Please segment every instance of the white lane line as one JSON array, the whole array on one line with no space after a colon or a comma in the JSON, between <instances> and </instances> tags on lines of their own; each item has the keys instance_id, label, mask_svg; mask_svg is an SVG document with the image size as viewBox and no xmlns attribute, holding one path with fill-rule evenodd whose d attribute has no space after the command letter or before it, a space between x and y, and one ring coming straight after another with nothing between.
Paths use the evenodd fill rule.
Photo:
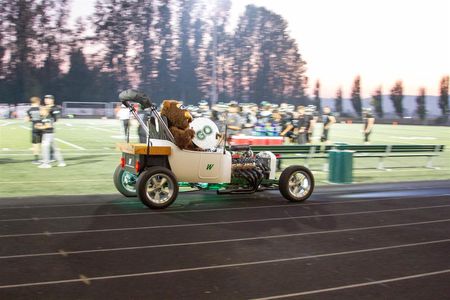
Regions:
<instances>
[{"instance_id":1,"label":"white lane line","mask_svg":"<svg viewBox=\"0 0 450 300\"><path fill-rule=\"evenodd\" d=\"M361 287L375 285L388 283L400 281L420 278L438 275L443 274L450 273L450 269L441 270L433 272L423 273L399 277L385 279L367 282L361 283L352 284L348 285L322 289L306 291L302 292L286 294L259 298L253 298L253 300L265 300L287 298L315 294L346 289L356 288Z\"/></svg>"},{"instance_id":2,"label":"white lane line","mask_svg":"<svg viewBox=\"0 0 450 300\"><path fill-rule=\"evenodd\" d=\"M390 197L388 198L377 199L359 200L331 201L323 202L317 202L311 201L306 203L298 204L299 203L294 204L288 203L281 205L250 206L242 207L219 208L215 209L200 209L188 210L180 209L158 212L152 212L155 214L163 214L186 213L192 213L214 211L239 210L252 209L260 209L276 207L300 207L321 205L336 204L359 203L376 202L380 201L403 200L414 201L418 200L423 201L423 198L414 198L410 199L406 197ZM115 206L125 204L136 204L138 201L124 201L122 202L116 202L112 203L104 202L97 202L77 204L44 205L30 205L18 206L0 207L0 210L20 209L43 208L71 207L94 206L100 205L105 206ZM241 196L235 195L232 199L239 199L248 198L248 196ZM448 194L443 194L441 195L433 195L432 198L439 198L444 196L448 196ZM317 192L313 195L331 194L326 192ZM97 195L84 195L87 197ZM209 201L205 201L206 204ZM450 199L443 199L446 200L450 200Z\"/></svg>"},{"instance_id":3,"label":"white lane line","mask_svg":"<svg viewBox=\"0 0 450 300\"><path fill-rule=\"evenodd\" d=\"M37 218L33 217L29 218L2 219L0 219L0 222L16 222L31 221L56 220L75 219L92 218L100 218L132 216L147 215L161 215L165 212L160 213L154 212L138 212L136 213L124 213L108 214L86 215L63 216L59 217L41 217ZM378 210L353 212L338 214L333 214L333 216L336 216L352 214L363 214L381 212L388 212L403 211L438 208L450 207L450 205L436 205L432 206L411 207L394 209L384 210ZM281 208L296 207L300 208L303 206L298 206L290 205L292 206L282 205L272 205L274 206L252 207L247 207L247 209L252 208ZM223 209L207 209L205 210L196 210L199 211L208 212L212 211L213 212L218 210L223 212ZM331 216L329 213L325 215L314 215L314 217ZM296 218L298 217L284 217L287 218ZM184 211L176 211L179 213ZM308 217L306 216L300 216L303 217Z\"/></svg>"},{"instance_id":4,"label":"white lane line","mask_svg":"<svg viewBox=\"0 0 450 300\"><path fill-rule=\"evenodd\" d=\"M360 227L345 229L341 229L322 231L276 235L261 236L245 238L240 238L217 240L201 241L166 244L162 244L139 246L120 247L112 248L92 249L72 251L65 251L61 254L61 250L57 252L37 253L0 256L0 259L25 258L30 257L51 256L60 255L65 256L77 254L92 253L104 252L123 251L137 250L159 248L179 247L197 245L202 245L237 242L270 239L278 239L294 237L339 233L346 232L353 232L370 230L402 227L409 226L425 225L430 224L449 222L450 218L445 220L438 220L421 222L405 223L378 226Z\"/></svg>"},{"instance_id":5,"label":"white lane line","mask_svg":"<svg viewBox=\"0 0 450 300\"><path fill-rule=\"evenodd\" d=\"M440 208L440 205L435 207L410 208L404 209L395 209L371 211L364 211L347 213L314 215L291 217L264 218L258 219L251 219L231 221L221 221L215 222L195 223L151 226L131 227L110 228L102 229L82 230L64 231L27 233L17 234L12 234L0 235L0 238L22 237L35 236L62 235L107 232L127 231L146 230L161 229L176 228L197 227L219 225L243 224L248 223L269 222L278 221L293 220L326 217L357 215L363 215L390 212L407 211Z\"/></svg>"},{"instance_id":6,"label":"white lane line","mask_svg":"<svg viewBox=\"0 0 450 300\"><path fill-rule=\"evenodd\" d=\"M35 282L4 285L0 286L0 289L36 286L61 284L79 282L83 282L87 279L90 281L137 277L157 275L179 273L208 270L230 268L249 266L295 261L318 258L339 256L346 255L372 252L404 248L426 245L444 243L450 242L449 238L444 240L438 240L423 242L397 245L348 251L329 253L313 255L284 258L239 263L216 265L212 265L197 267L156 271L136 273L132 273L93 277L82 279L81 278L52 281ZM437 272L447 272L447 270Z\"/></svg>"},{"instance_id":7,"label":"white lane line","mask_svg":"<svg viewBox=\"0 0 450 300\"><path fill-rule=\"evenodd\" d=\"M59 142L67 145L79 150L86 150L86 149L82 147L66 141L59 138L54 138L55 140Z\"/></svg>"}]
</instances>

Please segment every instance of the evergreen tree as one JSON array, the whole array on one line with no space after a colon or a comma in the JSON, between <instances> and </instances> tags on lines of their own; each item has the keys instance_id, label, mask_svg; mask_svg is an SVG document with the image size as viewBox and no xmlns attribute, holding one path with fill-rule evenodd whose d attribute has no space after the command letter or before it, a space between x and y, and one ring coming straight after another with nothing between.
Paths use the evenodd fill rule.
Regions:
<instances>
[{"instance_id":1,"label":"evergreen tree","mask_svg":"<svg viewBox=\"0 0 450 300\"><path fill-rule=\"evenodd\" d=\"M383 97L382 93L382 89L380 85L375 91L372 96L372 105L374 106L376 115L381 118L383 118L384 114L382 104Z\"/></svg>"},{"instance_id":2,"label":"evergreen tree","mask_svg":"<svg viewBox=\"0 0 450 300\"><path fill-rule=\"evenodd\" d=\"M300 90L299 99L299 105L309 105L310 103L310 98L307 92L308 91L309 77L305 76L302 78L301 87L298 89ZM303 64L306 65L306 62Z\"/></svg>"},{"instance_id":3,"label":"evergreen tree","mask_svg":"<svg viewBox=\"0 0 450 300\"><path fill-rule=\"evenodd\" d=\"M173 50L174 46L173 44L174 40L173 31L171 22L166 21L171 20L172 16L170 5L172 1L166 0L162 0L158 8L158 15L159 21L155 26L156 32L158 39L158 43L160 47L160 55L157 59L156 66L157 77L155 79L154 90L152 94L155 100L158 102L164 99L176 98L177 96L175 77L176 75L175 70L176 58Z\"/></svg>"},{"instance_id":4,"label":"evergreen tree","mask_svg":"<svg viewBox=\"0 0 450 300\"><path fill-rule=\"evenodd\" d=\"M4 0L1 5L2 7L2 15L1 17L3 25L3 45L9 51L10 59L6 65L8 69L4 71L6 76L5 80L7 85L10 90L9 96L13 102L22 102L27 101L30 96L40 94L37 80L36 71L34 67L34 59L38 53L31 43L35 38L36 34L35 30L37 5L36 1L24 0Z\"/></svg>"},{"instance_id":5,"label":"evergreen tree","mask_svg":"<svg viewBox=\"0 0 450 300\"><path fill-rule=\"evenodd\" d=\"M94 74L89 68L86 62L85 56L80 48L74 48L70 54L70 67L68 73L64 76L63 80L64 88L64 98L68 101L88 101L95 97L98 92L94 86L96 78L94 78Z\"/></svg>"},{"instance_id":6,"label":"evergreen tree","mask_svg":"<svg viewBox=\"0 0 450 300\"><path fill-rule=\"evenodd\" d=\"M152 24L154 16L153 7L154 0L137 0L133 7L132 30L134 38L136 41L137 51L135 67L134 69L138 71L140 81L139 88L147 94L153 96L153 79L152 75L153 63L153 54L152 56L154 42L151 33L154 29ZM159 25L167 22L164 20L160 20ZM167 0L162 2L168 2Z\"/></svg>"},{"instance_id":7,"label":"evergreen tree","mask_svg":"<svg viewBox=\"0 0 450 300\"><path fill-rule=\"evenodd\" d=\"M320 82L321 81L317 80L315 85L314 94L314 104L316 107L318 112L321 113L322 111L321 101L320 94Z\"/></svg>"},{"instance_id":8,"label":"evergreen tree","mask_svg":"<svg viewBox=\"0 0 450 300\"><path fill-rule=\"evenodd\" d=\"M233 41L234 57L233 70L235 99L246 101L250 100L257 101L271 101L280 103L286 101L299 101L304 95L303 86L303 76L305 63L298 52L298 47L296 43L288 34L286 21L280 16L264 8L248 5L244 15L240 19Z\"/></svg>"},{"instance_id":9,"label":"evergreen tree","mask_svg":"<svg viewBox=\"0 0 450 300\"><path fill-rule=\"evenodd\" d=\"M351 102L354 109L359 118L362 114L362 105L361 92L361 88L360 75L356 76L353 85L351 95Z\"/></svg>"},{"instance_id":10,"label":"evergreen tree","mask_svg":"<svg viewBox=\"0 0 450 300\"><path fill-rule=\"evenodd\" d=\"M449 92L448 94L449 86L449 76L445 76L441 78L440 87L439 106L440 108L443 116L447 116L447 114L449 110Z\"/></svg>"},{"instance_id":11,"label":"evergreen tree","mask_svg":"<svg viewBox=\"0 0 450 300\"><path fill-rule=\"evenodd\" d=\"M98 0L96 3L93 21L97 38L105 47L104 58L106 62L105 67L114 74L115 79L117 82L120 90L128 88L130 84L127 65L128 53L130 42L130 37L132 37L132 21L134 17L135 7L132 2L116 0Z\"/></svg>"},{"instance_id":12,"label":"evergreen tree","mask_svg":"<svg viewBox=\"0 0 450 300\"><path fill-rule=\"evenodd\" d=\"M228 101L233 91L232 76L233 71L232 68L232 56L233 48L231 35L227 33L225 29L231 7L231 0L220 0L216 2L215 12L212 15L211 41L207 50L207 63L210 67L208 71L211 77L210 89L211 91L211 99L213 103L216 95L212 95L217 92L218 100L223 101ZM214 91L213 85L215 85L215 92ZM215 71L213 69L215 65Z\"/></svg>"},{"instance_id":13,"label":"evergreen tree","mask_svg":"<svg viewBox=\"0 0 450 300\"><path fill-rule=\"evenodd\" d=\"M390 98L393 103L394 108L396 113L398 117L403 118L403 97L404 99L403 90L403 86L402 81L398 80L395 84L393 88L391 89L391 93Z\"/></svg>"},{"instance_id":14,"label":"evergreen tree","mask_svg":"<svg viewBox=\"0 0 450 300\"><path fill-rule=\"evenodd\" d=\"M36 21L37 25L35 28L35 38L38 43L36 49L41 55L44 54L43 66L37 70L38 81L41 91L45 94L54 94L58 100L62 95L61 76L62 78L61 66L66 59L67 50L66 46L70 32L67 26L66 21L69 13L68 0L43 0L38 3L36 10L37 17Z\"/></svg>"},{"instance_id":15,"label":"evergreen tree","mask_svg":"<svg viewBox=\"0 0 450 300\"><path fill-rule=\"evenodd\" d=\"M336 93L335 106L335 108L336 112L340 115L342 115L343 111L343 104L342 91L342 87L339 87Z\"/></svg>"},{"instance_id":16,"label":"evergreen tree","mask_svg":"<svg viewBox=\"0 0 450 300\"><path fill-rule=\"evenodd\" d=\"M425 120L426 116L426 94L425 87L424 89L423 87L419 89L419 94L416 98L417 110L417 114L422 121Z\"/></svg>"},{"instance_id":17,"label":"evergreen tree","mask_svg":"<svg viewBox=\"0 0 450 300\"><path fill-rule=\"evenodd\" d=\"M196 72L196 67L194 63L192 50L189 44L191 35L192 21L191 11L193 10L195 4L195 0L180 0L179 30L179 50L180 56L179 60L176 80L178 89L178 98L183 101L187 102L200 100L200 93L198 87L198 80Z\"/></svg>"},{"instance_id":18,"label":"evergreen tree","mask_svg":"<svg viewBox=\"0 0 450 300\"><path fill-rule=\"evenodd\" d=\"M6 75L7 69L5 63L4 65L5 54L6 56L7 43L5 34L8 26L6 20L7 15L5 14L6 8L4 5L0 5L0 88L2 85L3 81L6 77Z\"/></svg>"}]
</instances>

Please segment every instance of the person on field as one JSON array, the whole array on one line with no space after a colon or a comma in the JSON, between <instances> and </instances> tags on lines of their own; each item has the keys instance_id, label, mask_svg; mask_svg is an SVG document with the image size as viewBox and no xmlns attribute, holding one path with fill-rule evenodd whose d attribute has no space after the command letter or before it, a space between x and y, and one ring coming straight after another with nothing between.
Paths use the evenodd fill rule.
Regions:
<instances>
[{"instance_id":1,"label":"person on field","mask_svg":"<svg viewBox=\"0 0 450 300\"><path fill-rule=\"evenodd\" d=\"M150 112L143 109L143 107L139 106L136 109L138 114L145 124L148 125L148 122L151 116L151 114ZM142 143L147 143L147 134L142 125L139 122L137 133L138 131L139 142Z\"/></svg>"},{"instance_id":2,"label":"person on field","mask_svg":"<svg viewBox=\"0 0 450 300\"><path fill-rule=\"evenodd\" d=\"M323 130L321 138L321 142L325 142L325 143L329 142L329 131L332 125L332 124L336 123L336 120L334 116L331 111L330 107L326 106L323 109L322 118L323 126Z\"/></svg>"},{"instance_id":3,"label":"person on field","mask_svg":"<svg viewBox=\"0 0 450 300\"><path fill-rule=\"evenodd\" d=\"M228 126L228 134L230 139L232 135L237 135L241 133L242 127L244 121L240 114L241 113L241 109L236 102L231 102L228 108L227 122Z\"/></svg>"},{"instance_id":4,"label":"person on field","mask_svg":"<svg viewBox=\"0 0 450 300\"><path fill-rule=\"evenodd\" d=\"M45 95L44 98L44 103L47 108L49 108L50 112L50 115L53 120L53 122L56 122L59 118L61 114L61 109L60 107L55 105L55 97L52 95ZM53 152L52 147L50 150L50 161L53 162L55 161L54 153Z\"/></svg>"},{"instance_id":5,"label":"person on field","mask_svg":"<svg viewBox=\"0 0 450 300\"><path fill-rule=\"evenodd\" d=\"M316 107L312 105L308 105L305 110L306 120L305 131L306 129L306 136L305 136L307 144L311 144L315 126L318 120L318 112L316 111Z\"/></svg>"},{"instance_id":6,"label":"person on field","mask_svg":"<svg viewBox=\"0 0 450 300\"><path fill-rule=\"evenodd\" d=\"M41 120L34 126L42 131L42 154L43 160L42 164L37 167L42 168L51 168L50 159L50 154L52 150L55 157L58 162L58 167L65 167L66 165L60 152L58 148L56 147L54 139L54 119L51 113L51 108L47 106L40 106L40 112Z\"/></svg>"},{"instance_id":7,"label":"person on field","mask_svg":"<svg viewBox=\"0 0 450 300\"><path fill-rule=\"evenodd\" d=\"M122 124L124 132L125 140L127 140L128 135L129 137L130 119L130 112L128 108L124 105L122 104L120 109L118 113L118 117Z\"/></svg>"},{"instance_id":8,"label":"person on field","mask_svg":"<svg viewBox=\"0 0 450 300\"><path fill-rule=\"evenodd\" d=\"M31 132L32 150L34 157L32 164L39 164L39 157L42 139L42 130L35 127L35 125L41 122L40 109L41 99L38 97L33 97L30 99L31 105L27 112L26 120L31 122Z\"/></svg>"},{"instance_id":9,"label":"person on field","mask_svg":"<svg viewBox=\"0 0 450 300\"><path fill-rule=\"evenodd\" d=\"M46 95L45 94L44 99L45 106L49 108L50 110L50 114L54 121L55 122L59 119L61 114L61 110L60 107L55 105L55 97L52 95Z\"/></svg>"},{"instance_id":10,"label":"person on field","mask_svg":"<svg viewBox=\"0 0 450 300\"><path fill-rule=\"evenodd\" d=\"M297 140L298 144L306 144L308 139L307 137L308 133L307 130L307 126L310 121L308 116L305 113L305 107L300 105L297 109Z\"/></svg>"},{"instance_id":11,"label":"person on field","mask_svg":"<svg viewBox=\"0 0 450 300\"><path fill-rule=\"evenodd\" d=\"M370 143L369 138L372 132L373 127L375 122L375 118L372 112L371 108L364 108L363 111L364 127L363 132L364 136L364 140L365 144L369 144Z\"/></svg>"}]
</instances>

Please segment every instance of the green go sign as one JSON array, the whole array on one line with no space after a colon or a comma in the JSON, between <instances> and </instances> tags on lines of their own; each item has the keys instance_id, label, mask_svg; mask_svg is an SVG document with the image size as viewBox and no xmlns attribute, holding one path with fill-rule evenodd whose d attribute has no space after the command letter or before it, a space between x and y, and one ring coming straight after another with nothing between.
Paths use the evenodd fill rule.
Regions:
<instances>
[{"instance_id":1,"label":"green go sign","mask_svg":"<svg viewBox=\"0 0 450 300\"><path fill-rule=\"evenodd\" d=\"M212 134L213 132L212 128L208 125L205 125L202 130L197 131L196 135L199 140L204 140L207 136Z\"/></svg>"}]
</instances>

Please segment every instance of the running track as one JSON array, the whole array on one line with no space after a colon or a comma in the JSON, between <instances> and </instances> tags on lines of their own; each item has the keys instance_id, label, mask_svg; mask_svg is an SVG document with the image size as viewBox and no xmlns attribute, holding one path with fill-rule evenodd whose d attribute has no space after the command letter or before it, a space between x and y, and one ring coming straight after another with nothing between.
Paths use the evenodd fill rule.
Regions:
<instances>
[{"instance_id":1,"label":"running track","mask_svg":"<svg viewBox=\"0 0 450 300\"><path fill-rule=\"evenodd\" d=\"M286 201L275 191L246 195L216 195L212 192L194 192L181 194L172 207L162 211L151 211L135 199L114 195L8 198L0 198L0 299L264 299L448 299L450 294L450 181L391 184L319 187L307 203L293 204Z\"/></svg>"}]
</instances>

